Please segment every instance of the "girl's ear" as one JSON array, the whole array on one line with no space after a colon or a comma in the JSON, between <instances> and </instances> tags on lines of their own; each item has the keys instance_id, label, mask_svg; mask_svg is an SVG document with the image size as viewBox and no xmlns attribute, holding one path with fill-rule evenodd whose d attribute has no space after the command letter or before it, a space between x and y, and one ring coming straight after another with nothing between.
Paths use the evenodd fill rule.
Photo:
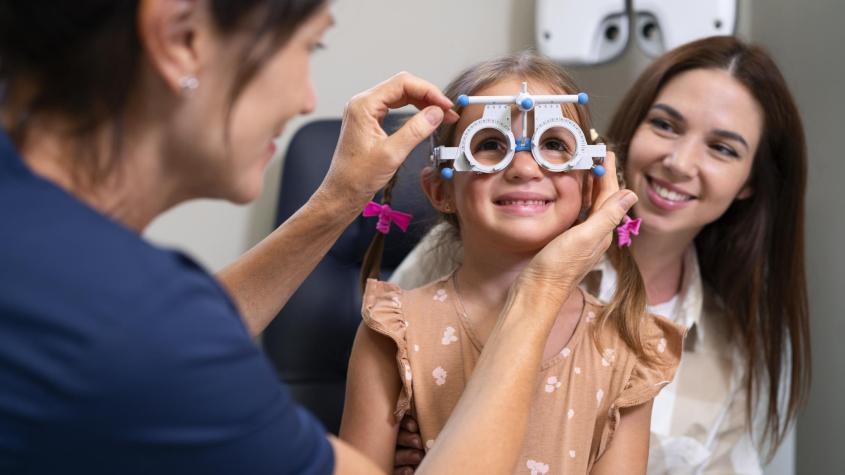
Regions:
<instances>
[{"instance_id":1,"label":"girl's ear","mask_svg":"<svg viewBox=\"0 0 845 475\"><path fill-rule=\"evenodd\" d=\"M423 169L421 173L421 182L422 188L432 205L436 209L442 213L454 213L455 207L451 183L446 180L441 179L436 168L429 166Z\"/></svg>"}]
</instances>

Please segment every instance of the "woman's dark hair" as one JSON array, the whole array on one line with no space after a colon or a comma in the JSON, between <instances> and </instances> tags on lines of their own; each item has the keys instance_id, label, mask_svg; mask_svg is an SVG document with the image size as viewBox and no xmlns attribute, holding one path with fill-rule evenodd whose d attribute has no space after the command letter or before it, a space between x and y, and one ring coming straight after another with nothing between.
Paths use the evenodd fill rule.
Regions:
<instances>
[{"instance_id":1,"label":"woman's dark hair","mask_svg":"<svg viewBox=\"0 0 845 475\"><path fill-rule=\"evenodd\" d=\"M90 0L66 1L44 0L1 0L0 5L0 100L4 101L26 91L26 103L14 105L18 113L7 130L18 145L24 139L30 119L41 114L56 114L72 121L73 129L67 132L86 140L97 127L110 120L115 120L118 144L121 117L138 76L142 52L137 27L138 0ZM211 16L218 30L224 35L250 30L254 37L243 52L230 95L230 105L260 68L265 60L288 40L297 27L325 4L327 0L210 0L209 5Z\"/></svg>"},{"instance_id":2,"label":"woman's dark hair","mask_svg":"<svg viewBox=\"0 0 845 475\"><path fill-rule=\"evenodd\" d=\"M696 69L716 69L726 71L749 91L762 109L764 118L760 143L754 159L748 184L754 195L747 199L736 200L720 218L704 227L695 239L703 281L714 291L731 326L733 341L746 355L747 420L750 428L760 394L767 398L763 443L769 441L770 457L782 441L787 429L808 396L811 374L811 358L804 258L804 202L807 168L806 144L799 112L784 79L772 58L760 47L746 44L734 37L711 37L682 46L661 56L645 70L618 107L606 136L617 146L620 167L624 167L629 144L664 86L681 73ZM784 395L779 389L786 382L790 385ZM785 417L780 418L780 407L786 407Z\"/></svg>"}]
</instances>

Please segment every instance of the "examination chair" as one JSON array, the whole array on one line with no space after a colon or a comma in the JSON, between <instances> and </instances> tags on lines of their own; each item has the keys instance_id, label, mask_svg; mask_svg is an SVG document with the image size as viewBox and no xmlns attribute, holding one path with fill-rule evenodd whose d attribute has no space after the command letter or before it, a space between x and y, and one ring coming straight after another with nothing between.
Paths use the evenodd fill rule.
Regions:
<instances>
[{"instance_id":1,"label":"examination chair","mask_svg":"<svg viewBox=\"0 0 845 475\"><path fill-rule=\"evenodd\" d=\"M316 415L329 431L336 434L339 428L344 398L347 366L355 333L361 321L361 292L359 286L359 275L364 254L375 232L376 218L363 218L360 214L338 240L265 331L263 335L264 349L297 401ZM316 120L303 126L294 136L287 150L283 166L276 218L277 227L306 202L321 182L329 167L340 131L341 120ZM420 188L420 171L428 163L429 145L425 142L415 148L399 172L399 180L393 194L392 208L413 214L414 218L405 234L393 226L386 240L381 278L386 280L438 217ZM383 127L389 133L398 128L407 116L389 114Z\"/></svg>"}]
</instances>

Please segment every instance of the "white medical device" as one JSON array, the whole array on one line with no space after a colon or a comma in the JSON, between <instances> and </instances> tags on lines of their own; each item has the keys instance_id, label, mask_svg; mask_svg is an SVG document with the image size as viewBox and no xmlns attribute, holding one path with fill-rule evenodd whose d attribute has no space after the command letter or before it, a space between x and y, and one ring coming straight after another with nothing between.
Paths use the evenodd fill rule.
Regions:
<instances>
[{"instance_id":1,"label":"white medical device","mask_svg":"<svg viewBox=\"0 0 845 475\"><path fill-rule=\"evenodd\" d=\"M610 61L622 54L628 43L630 22L625 0L536 0L536 42L539 52L559 62L570 65L592 65Z\"/></svg>"},{"instance_id":2,"label":"white medical device","mask_svg":"<svg viewBox=\"0 0 845 475\"><path fill-rule=\"evenodd\" d=\"M602 176L605 170L602 165L606 152L605 144L589 144L579 124L563 116L561 104L566 103L587 104L588 96L584 92L573 95L532 95L528 92L527 83L523 82L520 93L513 96L459 96L457 104L462 107L472 104L485 104L483 116L469 125L464 131L457 147L439 146L432 149L431 161L445 179L451 179L454 172L498 173L508 167L517 152L530 151L535 161L542 167L553 172L566 172L574 170L591 170L598 176ZM520 138L514 137L511 124L512 108L515 104L522 116L522 130ZM532 110L534 121L534 132L531 138L527 136L528 114Z\"/></svg>"},{"instance_id":3,"label":"white medical device","mask_svg":"<svg viewBox=\"0 0 845 475\"><path fill-rule=\"evenodd\" d=\"M737 18L737 0L632 0L635 21L634 34L640 48L650 57L654 57L683 44L707 37L721 35L732 35L736 32Z\"/></svg>"},{"instance_id":4,"label":"white medical device","mask_svg":"<svg viewBox=\"0 0 845 475\"><path fill-rule=\"evenodd\" d=\"M613 60L624 52L631 36L635 37L640 48L650 57L656 57L664 52L686 43L710 36L736 34L738 0L536 0L536 43L540 52L561 63L571 65L595 65Z\"/></svg>"}]
</instances>

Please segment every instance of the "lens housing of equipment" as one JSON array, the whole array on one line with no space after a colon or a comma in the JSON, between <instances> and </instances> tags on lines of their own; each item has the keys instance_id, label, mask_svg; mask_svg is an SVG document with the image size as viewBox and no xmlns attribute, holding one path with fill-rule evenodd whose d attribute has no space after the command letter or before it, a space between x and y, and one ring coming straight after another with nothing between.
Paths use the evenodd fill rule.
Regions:
<instances>
[{"instance_id":1,"label":"lens housing of equipment","mask_svg":"<svg viewBox=\"0 0 845 475\"><path fill-rule=\"evenodd\" d=\"M445 178L450 178L453 172L497 173L507 168L518 151L529 150L538 165L551 172L563 172L592 169L597 175L604 171L602 165L606 152L605 144L589 144L579 125L563 115L561 104L576 102L582 104L587 102L587 94L534 96L527 93L527 83L523 83L522 92L515 96L460 96L458 105L485 104L483 116L469 125L465 130L457 147L437 146L432 151L431 160L436 167L446 166L441 173ZM514 138L511 125L512 105L517 107L522 115L522 138ZM528 112L534 114L535 131L530 139L526 137Z\"/></svg>"}]
</instances>

